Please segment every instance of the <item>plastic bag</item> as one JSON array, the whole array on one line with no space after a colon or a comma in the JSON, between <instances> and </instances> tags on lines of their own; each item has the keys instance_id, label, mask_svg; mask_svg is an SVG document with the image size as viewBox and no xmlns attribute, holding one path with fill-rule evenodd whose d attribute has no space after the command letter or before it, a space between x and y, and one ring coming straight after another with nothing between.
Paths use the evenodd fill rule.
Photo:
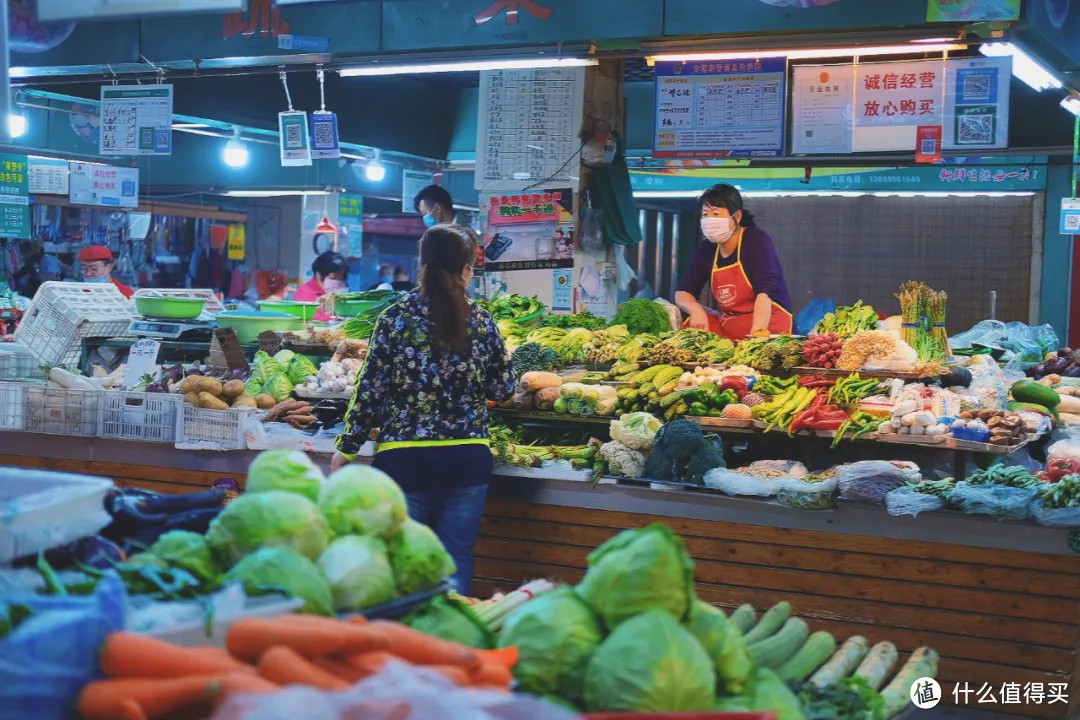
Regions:
<instances>
[{"instance_id":1,"label":"plastic bag","mask_svg":"<svg viewBox=\"0 0 1080 720\"><path fill-rule=\"evenodd\" d=\"M1055 440L1047 447L1047 463L1057 460L1076 460L1080 461L1080 428L1072 428L1059 432L1055 432L1054 436Z\"/></svg>"},{"instance_id":2,"label":"plastic bag","mask_svg":"<svg viewBox=\"0 0 1080 720\"><path fill-rule=\"evenodd\" d=\"M625 258L625 253L621 249L614 253L615 259L616 281L617 287L620 292L626 292L629 288L631 282L639 277L637 273L630 267Z\"/></svg>"},{"instance_id":3,"label":"plastic bag","mask_svg":"<svg viewBox=\"0 0 1080 720\"><path fill-rule=\"evenodd\" d=\"M918 482L921 478L920 469L916 464L904 461L862 461L836 467L836 476L841 499L880 505L885 504L885 499L888 493L911 482Z\"/></svg>"},{"instance_id":4,"label":"plastic bag","mask_svg":"<svg viewBox=\"0 0 1080 720\"><path fill-rule=\"evenodd\" d=\"M98 676L97 664L99 648L107 635L124 627L125 589L119 577L110 572L99 582L92 596L67 596L11 595L4 598L7 603L28 605L33 614L0 641L0 720L22 720L29 717L38 720L67 720L81 687Z\"/></svg>"},{"instance_id":5,"label":"plastic bag","mask_svg":"<svg viewBox=\"0 0 1080 720\"><path fill-rule=\"evenodd\" d=\"M593 208L591 202L590 196L587 192L583 198L581 212L582 221L581 244L583 250L590 253L600 253L604 248L602 225L600 211Z\"/></svg>"},{"instance_id":6,"label":"plastic bag","mask_svg":"<svg viewBox=\"0 0 1080 720\"><path fill-rule=\"evenodd\" d=\"M794 333L804 335L809 334L817 324L821 320L830 312L835 312L836 307L835 302L831 299L826 299L818 297L812 300L796 317L794 323Z\"/></svg>"},{"instance_id":7,"label":"plastic bag","mask_svg":"<svg viewBox=\"0 0 1080 720\"><path fill-rule=\"evenodd\" d=\"M1031 515L1030 507L1038 489L1015 488L1010 486L981 484L973 485L961 480L956 486L950 496L949 503L969 514L982 514L1004 519L1023 519Z\"/></svg>"},{"instance_id":8,"label":"plastic bag","mask_svg":"<svg viewBox=\"0 0 1080 720\"><path fill-rule=\"evenodd\" d=\"M769 497L776 494L778 487L777 478L764 478L737 472L724 468L717 468L704 473L704 486L719 490L730 495L744 495L764 497Z\"/></svg>"},{"instance_id":9,"label":"plastic bag","mask_svg":"<svg viewBox=\"0 0 1080 720\"><path fill-rule=\"evenodd\" d=\"M798 477L779 478L777 484L777 500L790 507L801 509L827 509L835 506L836 501L838 481L835 475L816 482L808 482Z\"/></svg>"},{"instance_id":10,"label":"plastic bag","mask_svg":"<svg viewBox=\"0 0 1080 720\"><path fill-rule=\"evenodd\" d=\"M1008 390L1011 386L1000 366L990 358L984 357L973 357L968 369L972 376L972 381L969 386L969 391L980 397L981 403L988 409L1002 409L1008 397Z\"/></svg>"},{"instance_id":11,"label":"plastic bag","mask_svg":"<svg viewBox=\"0 0 1080 720\"><path fill-rule=\"evenodd\" d=\"M1045 507L1042 498L1037 498L1030 506L1031 513L1039 524L1051 527L1080 527L1080 508L1062 508L1050 509Z\"/></svg>"},{"instance_id":12,"label":"plastic bag","mask_svg":"<svg viewBox=\"0 0 1080 720\"><path fill-rule=\"evenodd\" d=\"M1034 341L1042 348L1044 354L1057 351L1061 347L1060 340L1056 332L1052 326L1048 324L1043 325L1032 328Z\"/></svg>"},{"instance_id":13,"label":"plastic bag","mask_svg":"<svg viewBox=\"0 0 1080 720\"><path fill-rule=\"evenodd\" d=\"M905 486L889 492L886 497L886 505L888 513L895 516L908 515L915 517L922 512L941 510L945 505L945 500L935 495L919 493L913 489Z\"/></svg>"},{"instance_id":14,"label":"plastic bag","mask_svg":"<svg viewBox=\"0 0 1080 720\"><path fill-rule=\"evenodd\" d=\"M970 329L949 338L949 344L954 349L963 349L970 348L976 343L987 345L998 345L1006 333L1006 325L1000 321L994 320L985 320L978 323Z\"/></svg>"}]
</instances>

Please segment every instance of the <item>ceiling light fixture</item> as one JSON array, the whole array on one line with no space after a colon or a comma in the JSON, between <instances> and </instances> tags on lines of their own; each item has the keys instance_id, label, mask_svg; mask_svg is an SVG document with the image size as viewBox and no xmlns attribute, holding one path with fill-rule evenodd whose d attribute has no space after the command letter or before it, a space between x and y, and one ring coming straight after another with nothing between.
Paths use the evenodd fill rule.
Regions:
<instances>
[{"instance_id":1,"label":"ceiling light fixture","mask_svg":"<svg viewBox=\"0 0 1080 720\"><path fill-rule=\"evenodd\" d=\"M1080 95L1074 93L1060 101L1060 106L1074 115L1080 117Z\"/></svg>"},{"instance_id":2,"label":"ceiling light fixture","mask_svg":"<svg viewBox=\"0 0 1080 720\"><path fill-rule=\"evenodd\" d=\"M28 121L24 116L17 114L9 114L8 119L8 134L11 139L16 139L24 135L28 129Z\"/></svg>"},{"instance_id":3,"label":"ceiling light fixture","mask_svg":"<svg viewBox=\"0 0 1080 720\"><path fill-rule=\"evenodd\" d=\"M325 190L230 190L217 193L223 196L229 197L248 198L293 197L296 196L324 196L330 193Z\"/></svg>"},{"instance_id":4,"label":"ceiling light fixture","mask_svg":"<svg viewBox=\"0 0 1080 720\"><path fill-rule=\"evenodd\" d=\"M364 170L365 178L369 181L375 183L382 182L385 178L387 171L386 166L381 163L377 157L370 160L365 166Z\"/></svg>"},{"instance_id":5,"label":"ceiling light fixture","mask_svg":"<svg viewBox=\"0 0 1080 720\"><path fill-rule=\"evenodd\" d=\"M810 59L902 55L965 50L968 45L954 41L944 42L924 42L914 41L908 44L855 47L774 49L768 50L757 50L753 49L725 52L710 52L659 54L647 58L650 62L695 62L758 58Z\"/></svg>"},{"instance_id":6,"label":"ceiling light fixture","mask_svg":"<svg viewBox=\"0 0 1080 720\"><path fill-rule=\"evenodd\" d=\"M1053 74L1028 54L1011 42L982 43L979 51L984 55L990 57L1012 57L1012 72L1014 76L1038 91L1049 89L1059 89L1063 87L1062 81Z\"/></svg>"},{"instance_id":7,"label":"ceiling light fixture","mask_svg":"<svg viewBox=\"0 0 1080 720\"><path fill-rule=\"evenodd\" d=\"M233 168L240 168L245 166L249 160L249 152L246 145L241 138L241 132L238 126L234 128L232 139L227 142L223 151L223 159L226 165Z\"/></svg>"},{"instance_id":8,"label":"ceiling light fixture","mask_svg":"<svg viewBox=\"0 0 1080 720\"><path fill-rule=\"evenodd\" d=\"M342 69L338 73L343 77L376 76L411 74L423 74L453 72L467 72L503 69L527 69L594 66L598 64L598 60L585 58L538 57L534 58L472 60L425 63L382 64L374 63Z\"/></svg>"}]
</instances>

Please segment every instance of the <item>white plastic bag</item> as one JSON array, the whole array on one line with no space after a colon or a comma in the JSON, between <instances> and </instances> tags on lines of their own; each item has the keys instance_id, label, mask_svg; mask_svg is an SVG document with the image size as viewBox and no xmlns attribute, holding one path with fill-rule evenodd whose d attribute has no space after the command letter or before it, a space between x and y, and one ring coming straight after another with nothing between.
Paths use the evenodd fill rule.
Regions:
<instances>
[{"instance_id":1,"label":"white plastic bag","mask_svg":"<svg viewBox=\"0 0 1080 720\"><path fill-rule=\"evenodd\" d=\"M1080 428L1071 428L1055 434L1055 441L1048 446L1047 451L1047 463L1057 460L1076 460L1080 461Z\"/></svg>"},{"instance_id":2,"label":"white plastic bag","mask_svg":"<svg viewBox=\"0 0 1080 720\"><path fill-rule=\"evenodd\" d=\"M763 497L769 497L776 494L778 485L777 478L763 478L723 468L717 468L704 473L704 482L706 486L723 492L730 495L743 495Z\"/></svg>"}]
</instances>

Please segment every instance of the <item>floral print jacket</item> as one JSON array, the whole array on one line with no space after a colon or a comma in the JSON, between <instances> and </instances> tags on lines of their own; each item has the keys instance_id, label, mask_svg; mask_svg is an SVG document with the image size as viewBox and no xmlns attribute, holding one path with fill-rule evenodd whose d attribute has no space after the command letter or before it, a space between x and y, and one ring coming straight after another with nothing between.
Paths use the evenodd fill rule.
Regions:
<instances>
[{"instance_id":1,"label":"floral print jacket","mask_svg":"<svg viewBox=\"0 0 1080 720\"><path fill-rule=\"evenodd\" d=\"M388 308L376 322L364 365L357 380L354 397L346 414L345 430L337 439L337 449L345 455L354 455L375 429L380 443L489 438L487 400L503 401L513 394L517 381L503 341L492 316L469 300L468 354L460 354L433 349L427 303L415 289L400 302Z\"/></svg>"}]
</instances>

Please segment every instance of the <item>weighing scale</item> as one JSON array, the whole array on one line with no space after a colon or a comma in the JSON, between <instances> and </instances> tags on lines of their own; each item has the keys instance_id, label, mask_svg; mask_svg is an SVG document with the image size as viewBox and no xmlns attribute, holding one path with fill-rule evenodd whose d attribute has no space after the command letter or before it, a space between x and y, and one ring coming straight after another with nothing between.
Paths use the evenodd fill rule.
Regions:
<instances>
[{"instance_id":1,"label":"weighing scale","mask_svg":"<svg viewBox=\"0 0 1080 720\"><path fill-rule=\"evenodd\" d=\"M183 319L135 317L129 325L129 334L139 337L147 337L165 339L177 339L182 338L189 341L209 340L215 325L214 323L198 319Z\"/></svg>"}]
</instances>

